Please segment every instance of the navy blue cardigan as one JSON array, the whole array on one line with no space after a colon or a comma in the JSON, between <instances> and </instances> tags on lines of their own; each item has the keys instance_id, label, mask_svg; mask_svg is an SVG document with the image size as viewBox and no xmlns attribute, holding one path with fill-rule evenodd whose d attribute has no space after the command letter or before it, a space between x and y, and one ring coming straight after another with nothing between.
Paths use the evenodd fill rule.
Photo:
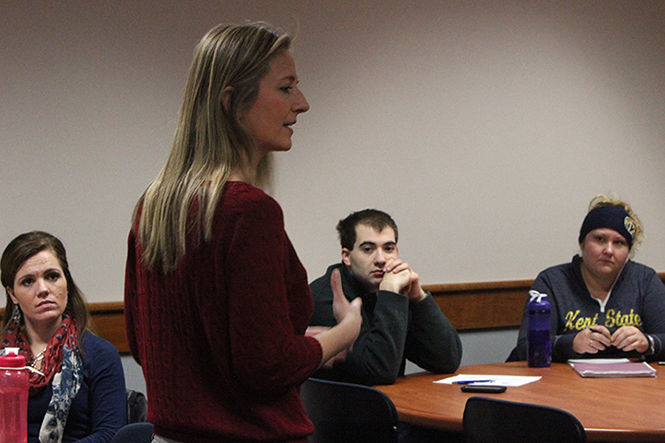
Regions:
<instances>
[{"instance_id":1,"label":"navy blue cardigan","mask_svg":"<svg viewBox=\"0 0 665 443\"><path fill-rule=\"evenodd\" d=\"M126 395L124 375L119 354L111 343L86 331L80 345L84 351L81 387L71 406L62 442L78 442L93 443L110 442L119 428L126 424ZM39 443L38 436L42 421L52 394L51 385L28 399L28 442Z\"/></svg>"}]
</instances>

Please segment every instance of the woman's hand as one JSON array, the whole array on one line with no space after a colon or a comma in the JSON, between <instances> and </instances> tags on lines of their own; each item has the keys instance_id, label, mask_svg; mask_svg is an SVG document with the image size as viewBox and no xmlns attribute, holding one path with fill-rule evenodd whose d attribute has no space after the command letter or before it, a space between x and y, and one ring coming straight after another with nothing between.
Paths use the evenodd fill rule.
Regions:
<instances>
[{"instance_id":1,"label":"woman's hand","mask_svg":"<svg viewBox=\"0 0 665 443\"><path fill-rule=\"evenodd\" d=\"M635 350L640 353L645 353L649 347L649 342L644 333L634 326L622 326L613 333L611 337L612 343L614 346L623 351L630 351Z\"/></svg>"},{"instance_id":2,"label":"woman's hand","mask_svg":"<svg viewBox=\"0 0 665 443\"><path fill-rule=\"evenodd\" d=\"M305 332L305 336L308 337L313 337L321 333L328 331L331 327L323 326L308 326Z\"/></svg>"},{"instance_id":3,"label":"woman's hand","mask_svg":"<svg viewBox=\"0 0 665 443\"><path fill-rule=\"evenodd\" d=\"M350 303L343 292L340 271L337 269L333 269L331 276L331 286L333 294L333 313L338 324L339 324L349 316L349 320L357 323L358 333L362 322L361 313L362 298L358 297L351 301Z\"/></svg>"},{"instance_id":4,"label":"woman's hand","mask_svg":"<svg viewBox=\"0 0 665 443\"><path fill-rule=\"evenodd\" d=\"M359 333L362 322L361 308L362 304L362 300L359 296L350 303L343 292L339 270L335 269L332 273L331 278L331 286L333 293L333 313L337 321L337 325L326 330L322 329L318 330L308 328L308 335L312 336L321 343L322 353L321 366L330 360L334 360L327 365L331 365L336 361L342 360L346 358L347 353L351 351L353 345Z\"/></svg>"},{"instance_id":5,"label":"woman's hand","mask_svg":"<svg viewBox=\"0 0 665 443\"><path fill-rule=\"evenodd\" d=\"M348 348L343 350L332 357L324 363L321 367L329 368L333 367L335 363L345 360L348 353L352 351L353 345ZM305 336L309 336L314 337L318 335L331 329L330 327L322 326L310 326L306 329Z\"/></svg>"},{"instance_id":6,"label":"woman's hand","mask_svg":"<svg viewBox=\"0 0 665 443\"><path fill-rule=\"evenodd\" d=\"M575 337L573 341L573 349L577 354L587 353L594 354L605 349L612 344L612 337L608 329L600 325L594 325L579 332Z\"/></svg>"}]
</instances>

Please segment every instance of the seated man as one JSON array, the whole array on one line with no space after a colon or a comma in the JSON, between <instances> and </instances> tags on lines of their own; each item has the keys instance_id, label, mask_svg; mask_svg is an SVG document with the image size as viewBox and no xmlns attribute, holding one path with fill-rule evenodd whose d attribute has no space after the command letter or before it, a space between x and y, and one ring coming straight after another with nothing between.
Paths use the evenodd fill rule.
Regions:
<instances>
[{"instance_id":1,"label":"seated man","mask_svg":"<svg viewBox=\"0 0 665 443\"><path fill-rule=\"evenodd\" d=\"M333 313L333 294L331 286L331 275L334 269L340 269L343 292L350 301L361 296L363 322L359 336L350 349L332 360L314 376L318 377L369 385L394 383L397 377L404 374L405 358L426 370L442 373L452 373L459 367L463 348L456 331L430 295L421 288L418 275L409 265L400 259L397 246L398 230L394 220L387 214L379 210L367 209L350 214L337 225L341 246L342 263L331 265L325 275L313 281L310 285L314 300L314 312L310 322L310 334L316 334L316 327L330 327L337 324Z\"/></svg>"}]
</instances>

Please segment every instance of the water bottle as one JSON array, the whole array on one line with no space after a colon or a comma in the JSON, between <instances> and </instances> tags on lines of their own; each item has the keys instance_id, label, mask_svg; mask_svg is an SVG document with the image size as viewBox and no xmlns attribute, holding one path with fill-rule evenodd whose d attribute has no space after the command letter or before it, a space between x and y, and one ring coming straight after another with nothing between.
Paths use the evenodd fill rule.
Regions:
<instances>
[{"instance_id":1,"label":"water bottle","mask_svg":"<svg viewBox=\"0 0 665 443\"><path fill-rule=\"evenodd\" d=\"M25 357L16 351L0 356L0 442L8 442L27 443L27 412L29 381L29 376L26 367Z\"/></svg>"},{"instance_id":2,"label":"water bottle","mask_svg":"<svg viewBox=\"0 0 665 443\"><path fill-rule=\"evenodd\" d=\"M528 367L550 367L552 353L551 342L550 321L551 305L545 298L547 295L534 290L529 291L530 299L528 306L528 322L527 345Z\"/></svg>"}]
</instances>

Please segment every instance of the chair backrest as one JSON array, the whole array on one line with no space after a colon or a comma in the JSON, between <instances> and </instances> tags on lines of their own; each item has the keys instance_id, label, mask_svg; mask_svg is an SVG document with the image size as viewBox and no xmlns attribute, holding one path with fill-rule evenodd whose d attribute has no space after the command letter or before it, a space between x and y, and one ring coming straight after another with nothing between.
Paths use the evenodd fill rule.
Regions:
<instances>
[{"instance_id":1,"label":"chair backrest","mask_svg":"<svg viewBox=\"0 0 665 443\"><path fill-rule=\"evenodd\" d=\"M397 428L398 417L394 404L385 394L371 387L355 384L310 378L302 385L300 394L308 416L315 426L315 432L309 439L309 443L344 442L348 443L378 441L384 443L397 442L398 433Z\"/></svg>"},{"instance_id":2,"label":"chair backrest","mask_svg":"<svg viewBox=\"0 0 665 443\"><path fill-rule=\"evenodd\" d=\"M133 423L123 426L116 434L111 441L111 443L151 443L153 438L153 425L148 422L143 422L139 423Z\"/></svg>"},{"instance_id":3,"label":"chair backrest","mask_svg":"<svg viewBox=\"0 0 665 443\"><path fill-rule=\"evenodd\" d=\"M587 439L584 428L577 418L568 412L555 408L545 406L507 401L485 397L470 397L466 404L463 417L463 429L466 442L498 443L503 442L533 442L546 443L550 442L575 443L585 443Z\"/></svg>"},{"instance_id":4,"label":"chair backrest","mask_svg":"<svg viewBox=\"0 0 665 443\"><path fill-rule=\"evenodd\" d=\"M140 392L128 389L126 390L127 398L127 422L128 424L140 422L145 422L147 419L147 400L144 394Z\"/></svg>"}]
</instances>

